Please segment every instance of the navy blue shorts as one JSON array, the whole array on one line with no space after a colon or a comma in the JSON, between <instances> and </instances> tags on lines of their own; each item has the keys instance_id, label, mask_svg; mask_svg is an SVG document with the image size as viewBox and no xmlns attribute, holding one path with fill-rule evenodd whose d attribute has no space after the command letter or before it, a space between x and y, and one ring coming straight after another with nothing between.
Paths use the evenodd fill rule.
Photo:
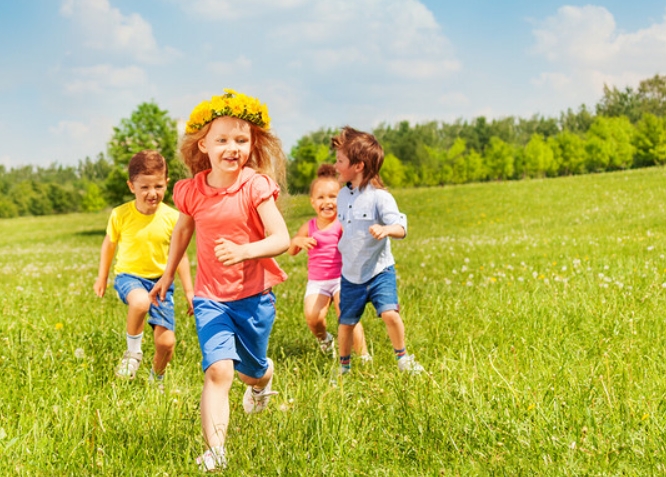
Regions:
<instances>
[{"instance_id":1,"label":"navy blue shorts","mask_svg":"<svg viewBox=\"0 0 666 477\"><path fill-rule=\"evenodd\" d=\"M348 281L343 276L341 280L340 301L340 316L338 322L345 325L354 325L359 322L364 312L366 304L370 301L376 310L378 317L384 312L392 310L399 311L399 306L397 292L396 275L394 266L389 266L367 282L362 284L355 284Z\"/></svg>"}]
</instances>

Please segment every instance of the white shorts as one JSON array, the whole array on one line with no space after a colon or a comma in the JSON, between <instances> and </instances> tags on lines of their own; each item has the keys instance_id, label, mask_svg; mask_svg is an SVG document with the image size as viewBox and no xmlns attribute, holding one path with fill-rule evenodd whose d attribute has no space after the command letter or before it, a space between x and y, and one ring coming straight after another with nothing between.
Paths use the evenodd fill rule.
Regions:
<instances>
[{"instance_id":1,"label":"white shorts","mask_svg":"<svg viewBox=\"0 0 666 477\"><path fill-rule=\"evenodd\" d=\"M309 280L306 287L305 296L306 297L310 295L317 294L332 297L340 291L340 278L335 279L325 280Z\"/></svg>"}]
</instances>

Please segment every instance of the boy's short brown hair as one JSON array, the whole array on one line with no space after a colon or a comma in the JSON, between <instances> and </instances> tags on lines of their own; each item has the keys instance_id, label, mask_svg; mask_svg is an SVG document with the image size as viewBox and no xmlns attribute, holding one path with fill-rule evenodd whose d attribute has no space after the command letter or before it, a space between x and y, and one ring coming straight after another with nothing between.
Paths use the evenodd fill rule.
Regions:
<instances>
[{"instance_id":1,"label":"boy's short brown hair","mask_svg":"<svg viewBox=\"0 0 666 477\"><path fill-rule=\"evenodd\" d=\"M358 189L363 189L370 183L377 188L385 188L385 187L379 175L384 159L384 152L382 147L374 135L366 132L359 131L349 126L345 126L338 135L331 139L331 147L335 150L340 150L348 159L351 166L360 163L364 164L362 180Z\"/></svg>"},{"instance_id":2,"label":"boy's short brown hair","mask_svg":"<svg viewBox=\"0 0 666 477\"><path fill-rule=\"evenodd\" d=\"M143 151L136 153L131 159L128 165L129 180L132 181L139 175L157 175L163 172L165 179L168 178L168 165L164 157L158 152L154 150L143 150Z\"/></svg>"}]
</instances>

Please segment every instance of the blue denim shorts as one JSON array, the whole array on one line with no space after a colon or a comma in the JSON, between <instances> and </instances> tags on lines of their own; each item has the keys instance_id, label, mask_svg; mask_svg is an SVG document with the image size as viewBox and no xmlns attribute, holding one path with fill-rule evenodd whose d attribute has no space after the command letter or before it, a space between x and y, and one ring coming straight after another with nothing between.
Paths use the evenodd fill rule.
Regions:
<instances>
[{"instance_id":1,"label":"blue denim shorts","mask_svg":"<svg viewBox=\"0 0 666 477\"><path fill-rule=\"evenodd\" d=\"M148 322L152 327L159 326L175 332L175 324L174 301L173 297L174 289L173 283L168 290L164 301L160 303L159 308L151 304L148 314L149 315ZM137 289L143 289L150 292L159 278L153 279L149 279L125 273L121 273L116 276L114 283L114 287L120 299L127 305L127 297L132 290Z\"/></svg>"},{"instance_id":2,"label":"blue denim shorts","mask_svg":"<svg viewBox=\"0 0 666 477\"><path fill-rule=\"evenodd\" d=\"M366 304L369 302L374 306L378 317L384 312L392 310L399 310L397 291L396 275L394 266L389 266L367 282L362 284L355 284L348 281L343 276L341 280L340 301L340 314L338 322L345 325L354 325L359 322L364 312Z\"/></svg>"},{"instance_id":3,"label":"blue denim shorts","mask_svg":"<svg viewBox=\"0 0 666 477\"><path fill-rule=\"evenodd\" d=\"M215 362L227 359L233 360L235 370L253 378L261 378L268 368L267 351L269 339L275 318L275 297L271 290L263 293L230 302L222 302L195 296L193 303L198 337L202 355L202 367L204 371Z\"/></svg>"}]
</instances>

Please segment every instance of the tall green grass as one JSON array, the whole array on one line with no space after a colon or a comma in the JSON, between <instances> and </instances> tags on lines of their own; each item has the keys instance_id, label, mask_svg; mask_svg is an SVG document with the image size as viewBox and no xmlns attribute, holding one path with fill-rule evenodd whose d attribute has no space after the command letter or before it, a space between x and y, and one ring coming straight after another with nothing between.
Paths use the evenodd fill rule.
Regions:
<instances>
[{"instance_id":1,"label":"tall green grass","mask_svg":"<svg viewBox=\"0 0 666 477\"><path fill-rule=\"evenodd\" d=\"M232 413L228 439L229 475L428 476L457 475L645 475L666 473L665 445L666 345L665 307L666 281L666 172L661 168L548 180L467 185L447 188L393 191L410 224L406 240L393 242L409 352L414 353L429 373L414 377L398 374L384 325L368 310L363 318L374 362L366 366L354 362L352 375L331 383L337 365L320 354L302 316L306 256L278 257L290 280L276 288L278 314L269 351L276 363L275 396L265 414L245 415L241 405L243 385L237 380L231 390ZM147 364L132 383L117 380L112 373L124 349L125 308L111 290L103 300L95 297L92 290L107 213L0 220L0 475L198 475L193 459L203 450L198 408L202 382L199 351L192 317L185 317L182 294L178 289L178 343L164 396L149 385ZM284 202L284 211L292 234L312 213L307 198L295 195ZM152 356L152 338L143 344L147 356ZM330 313L329 329L335 331L335 317Z\"/></svg>"}]
</instances>

